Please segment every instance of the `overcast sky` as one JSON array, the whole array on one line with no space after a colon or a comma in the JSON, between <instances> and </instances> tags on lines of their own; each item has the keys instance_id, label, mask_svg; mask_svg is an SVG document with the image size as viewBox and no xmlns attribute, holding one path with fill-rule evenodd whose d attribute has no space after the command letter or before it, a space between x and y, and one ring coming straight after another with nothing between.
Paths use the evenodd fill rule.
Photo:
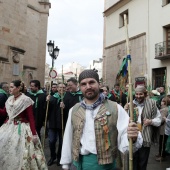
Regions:
<instances>
[{"instance_id":1,"label":"overcast sky","mask_svg":"<svg viewBox=\"0 0 170 170\"><path fill-rule=\"evenodd\" d=\"M50 15L49 13L48 24L47 42L50 40L54 40L56 45L60 50L59 56L55 62L55 66L59 71L62 65L65 65L71 62L77 62L86 67L89 65L90 60L102 58L103 38L103 22L104 0L50 0L51 4ZM47 50L46 58L46 62L51 65L52 61Z\"/></svg>"}]
</instances>

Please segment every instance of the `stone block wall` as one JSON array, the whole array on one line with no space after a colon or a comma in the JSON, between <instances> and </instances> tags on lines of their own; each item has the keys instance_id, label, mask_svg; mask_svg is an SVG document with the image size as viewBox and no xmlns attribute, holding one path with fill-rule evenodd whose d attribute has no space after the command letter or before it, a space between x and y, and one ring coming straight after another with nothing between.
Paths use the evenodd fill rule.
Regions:
<instances>
[{"instance_id":1,"label":"stone block wall","mask_svg":"<svg viewBox=\"0 0 170 170\"><path fill-rule=\"evenodd\" d=\"M45 70L46 43L47 43L46 36L47 38L47 25L50 6L49 1L39 0L0 0L0 66L2 66L0 70L0 82L5 81L9 82L15 79L22 79L28 87L30 79L39 79L43 87L44 84ZM13 68L15 63L19 69L19 75L13 75ZM15 62L13 58L16 54L17 56L18 63Z\"/></svg>"}]
</instances>

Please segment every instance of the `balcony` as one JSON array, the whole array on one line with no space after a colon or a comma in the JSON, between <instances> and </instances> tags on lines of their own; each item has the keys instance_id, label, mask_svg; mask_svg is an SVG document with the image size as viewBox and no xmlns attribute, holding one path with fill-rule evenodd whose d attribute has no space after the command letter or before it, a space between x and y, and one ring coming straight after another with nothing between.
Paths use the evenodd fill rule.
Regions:
<instances>
[{"instance_id":1,"label":"balcony","mask_svg":"<svg viewBox=\"0 0 170 170\"><path fill-rule=\"evenodd\" d=\"M155 44L155 59L161 60L170 59L170 40L168 41L166 41Z\"/></svg>"}]
</instances>

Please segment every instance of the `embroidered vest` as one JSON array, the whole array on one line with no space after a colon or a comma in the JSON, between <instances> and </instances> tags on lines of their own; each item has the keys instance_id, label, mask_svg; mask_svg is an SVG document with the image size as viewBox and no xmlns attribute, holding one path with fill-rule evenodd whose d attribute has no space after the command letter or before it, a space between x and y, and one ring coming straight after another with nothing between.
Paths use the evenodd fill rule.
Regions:
<instances>
[{"instance_id":1,"label":"embroidered vest","mask_svg":"<svg viewBox=\"0 0 170 170\"><path fill-rule=\"evenodd\" d=\"M117 147L117 139L118 133L116 125L117 125L117 120L118 114L117 105L116 103L109 100L105 100L105 102L101 105L96 117L94 120L95 133L96 141L96 145L98 161L99 164L106 164L113 163L114 160L119 156L118 153L119 153ZM81 107L79 103L78 103L73 107L72 114L73 136L72 151L72 157L74 161L79 161L79 157L80 149L81 146L80 141L82 134L85 121L85 114L86 110L85 109ZM110 145L106 151L106 142L107 142L104 138L104 132L102 124L101 126L101 121L98 121L102 118L106 118L107 120L107 126L109 130L109 134ZM106 115L106 112L110 112L109 116ZM119 160L117 164L121 165L120 160Z\"/></svg>"}]
</instances>

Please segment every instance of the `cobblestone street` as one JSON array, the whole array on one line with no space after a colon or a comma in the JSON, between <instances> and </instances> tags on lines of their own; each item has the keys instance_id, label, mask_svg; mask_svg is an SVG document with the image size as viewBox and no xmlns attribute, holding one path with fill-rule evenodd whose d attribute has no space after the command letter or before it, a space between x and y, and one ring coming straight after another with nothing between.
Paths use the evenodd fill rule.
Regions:
<instances>
[{"instance_id":1,"label":"cobblestone street","mask_svg":"<svg viewBox=\"0 0 170 170\"><path fill-rule=\"evenodd\" d=\"M154 145L156 146L152 146L149 159L148 163L147 170L166 170L166 168L170 167L170 155L168 155L164 161L160 162L155 161L155 156L158 152L158 145Z\"/></svg>"},{"instance_id":2,"label":"cobblestone street","mask_svg":"<svg viewBox=\"0 0 170 170\"><path fill-rule=\"evenodd\" d=\"M47 163L50 158L50 153L48 145L48 139L46 139L45 144L45 149L44 150ZM49 170L62 170L61 166L57 166L57 164L55 160L54 164L48 167Z\"/></svg>"}]
</instances>

